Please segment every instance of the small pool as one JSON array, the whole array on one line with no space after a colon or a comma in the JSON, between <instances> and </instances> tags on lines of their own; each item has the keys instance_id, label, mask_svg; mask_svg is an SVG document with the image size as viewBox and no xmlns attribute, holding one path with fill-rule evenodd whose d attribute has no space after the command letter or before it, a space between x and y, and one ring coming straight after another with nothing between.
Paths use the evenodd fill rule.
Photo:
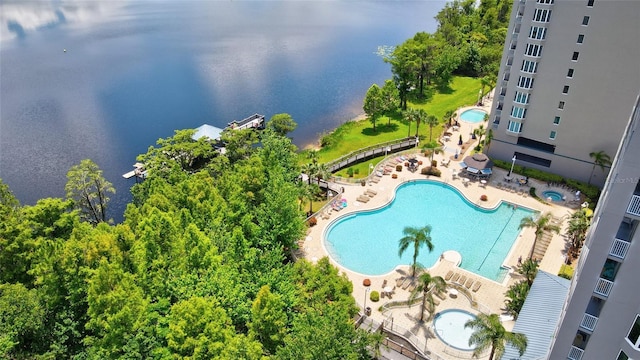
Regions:
<instances>
[{"instance_id":1,"label":"small pool","mask_svg":"<svg viewBox=\"0 0 640 360\"><path fill-rule=\"evenodd\" d=\"M563 197L564 196L560 193L556 191L554 191L548 190L550 191L546 191L542 192L542 198L546 200L550 200L549 199L554 202L558 202L562 201Z\"/></svg>"},{"instance_id":2,"label":"small pool","mask_svg":"<svg viewBox=\"0 0 640 360\"><path fill-rule=\"evenodd\" d=\"M477 109L471 109L463 112L460 116L461 120L472 123L477 123L483 121L485 116L487 114L485 111Z\"/></svg>"},{"instance_id":3,"label":"small pool","mask_svg":"<svg viewBox=\"0 0 640 360\"><path fill-rule=\"evenodd\" d=\"M469 345L469 339L473 332L473 328L465 328L465 323L476 318L476 316L466 311L457 309L450 309L436 314L434 321L434 330L439 339L448 345L458 350L467 351L475 350L475 347Z\"/></svg>"}]
</instances>

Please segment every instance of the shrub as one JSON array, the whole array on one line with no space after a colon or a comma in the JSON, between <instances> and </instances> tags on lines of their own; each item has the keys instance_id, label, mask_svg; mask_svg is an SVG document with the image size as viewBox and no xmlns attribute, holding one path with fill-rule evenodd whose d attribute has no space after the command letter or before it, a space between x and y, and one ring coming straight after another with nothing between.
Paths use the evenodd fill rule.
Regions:
<instances>
[{"instance_id":1,"label":"shrub","mask_svg":"<svg viewBox=\"0 0 640 360\"><path fill-rule=\"evenodd\" d=\"M366 184L366 180L362 179L360 182L362 186L365 186Z\"/></svg>"},{"instance_id":2,"label":"shrub","mask_svg":"<svg viewBox=\"0 0 640 360\"><path fill-rule=\"evenodd\" d=\"M483 201L487 201L488 199L487 195L484 195L484 194L480 196L480 200Z\"/></svg>"},{"instance_id":3,"label":"shrub","mask_svg":"<svg viewBox=\"0 0 640 360\"><path fill-rule=\"evenodd\" d=\"M438 169L434 167L423 167L421 171L421 174L424 175L431 175L439 177L441 176L441 171Z\"/></svg>"},{"instance_id":4,"label":"shrub","mask_svg":"<svg viewBox=\"0 0 640 360\"><path fill-rule=\"evenodd\" d=\"M399 164L397 165L396 166L396 171L401 172L403 167L403 166Z\"/></svg>"},{"instance_id":5,"label":"shrub","mask_svg":"<svg viewBox=\"0 0 640 360\"><path fill-rule=\"evenodd\" d=\"M481 149L481 145L476 145L474 148L475 151L479 152Z\"/></svg>"},{"instance_id":6,"label":"shrub","mask_svg":"<svg viewBox=\"0 0 640 360\"><path fill-rule=\"evenodd\" d=\"M307 223L309 224L307 225L311 227L316 225L317 224L317 220L315 216L313 216L309 218Z\"/></svg>"},{"instance_id":7,"label":"shrub","mask_svg":"<svg viewBox=\"0 0 640 360\"><path fill-rule=\"evenodd\" d=\"M360 170L359 168L355 168L354 172L357 176L359 174Z\"/></svg>"},{"instance_id":8,"label":"shrub","mask_svg":"<svg viewBox=\"0 0 640 360\"><path fill-rule=\"evenodd\" d=\"M371 284L371 280L369 278L365 278L363 281L363 286L370 286Z\"/></svg>"},{"instance_id":9,"label":"shrub","mask_svg":"<svg viewBox=\"0 0 640 360\"><path fill-rule=\"evenodd\" d=\"M395 179L397 179L398 175L397 177L397 174L393 173L395 174L392 174L392 178Z\"/></svg>"},{"instance_id":10,"label":"shrub","mask_svg":"<svg viewBox=\"0 0 640 360\"><path fill-rule=\"evenodd\" d=\"M352 168L348 168L347 171L347 173L349 177L353 177L354 173L354 169Z\"/></svg>"},{"instance_id":11,"label":"shrub","mask_svg":"<svg viewBox=\"0 0 640 360\"><path fill-rule=\"evenodd\" d=\"M534 198L537 198L536 192L536 188L535 187L531 187L529 190L529 195Z\"/></svg>"},{"instance_id":12,"label":"shrub","mask_svg":"<svg viewBox=\"0 0 640 360\"><path fill-rule=\"evenodd\" d=\"M563 278L571 280L574 270L573 268L566 264L562 264L562 265L558 274L559 277L563 277Z\"/></svg>"},{"instance_id":13,"label":"shrub","mask_svg":"<svg viewBox=\"0 0 640 360\"><path fill-rule=\"evenodd\" d=\"M375 291L371 291L370 296L370 300L374 302L378 302L380 300L380 296L379 292L374 290Z\"/></svg>"},{"instance_id":14,"label":"shrub","mask_svg":"<svg viewBox=\"0 0 640 360\"><path fill-rule=\"evenodd\" d=\"M437 161L435 160L431 160L431 167L435 167L433 168L437 167Z\"/></svg>"}]
</instances>

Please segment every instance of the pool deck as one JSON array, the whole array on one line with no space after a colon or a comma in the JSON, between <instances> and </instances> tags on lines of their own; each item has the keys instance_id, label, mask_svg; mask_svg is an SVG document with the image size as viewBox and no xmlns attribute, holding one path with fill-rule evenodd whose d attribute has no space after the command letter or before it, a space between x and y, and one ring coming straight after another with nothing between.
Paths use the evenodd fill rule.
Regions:
<instances>
[{"instance_id":1,"label":"pool deck","mask_svg":"<svg viewBox=\"0 0 640 360\"><path fill-rule=\"evenodd\" d=\"M299 242L301 252L307 260L315 262L320 258L328 256L332 264L338 267L353 283L353 297L361 308L365 305L372 308L371 317L378 322L393 320L394 326L407 329L415 335L415 339L424 342L433 358L470 357L471 352L461 352L447 346L434 336L431 322L418 323L420 304L380 312L381 307L390 302L408 300L410 292L402 286L396 287L391 299L384 297L375 303L371 302L363 281L366 277L372 281L368 291L375 290L381 292L384 280L393 287L399 278L410 274L410 266L400 266L386 275L374 276L357 273L343 267L330 257L323 243L324 233L330 223L343 216L354 212L382 207L392 201L396 188L404 182L428 178L419 171L411 172L404 166L402 172L392 172L398 176L394 180L391 175L383 175L378 183L371 182L366 185L339 184L345 188L342 197L347 200L348 206L338 212L334 211L327 217L317 216L318 224L308 229L306 238ZM528 187L521 188L527 192L526 196L519 192L507 191L497 186L506 175L506 171L494 167L494 173L485 186L477 181L463 182L459 176L453 178L451 168L457 173L461 168L458 163L465 156L463 152L456 161L448 152L434 156L442 173L442 178L430 176L430 180L444 182L456 188L472 203L488 208L494 208L502 200L544 213L549 212L560 221L561 233L553 235L544 256L540 261L540 269L552 273L557 273L565 259L565 241L563 235L566 224L564 220L579 206L579 202L544 203L527 195ZM452 308L460 308L476 314L480 310L486 313L504 314L504 294L510 285L523 278L513 270L499 283L458 267L456 259L448 255L441 257L435 265L428 270L432 275L445 277L449 271L463 275L481 284L477 291L461 291L456 298L448 293L436 308L436 312ZM534 229L526 228L521 231L502 266L517 267L519 257L526 260L533 245ZM558 191L571 199L575 196L569 191L530 179L530 186L535 187L538 193L547 190ZM473 124L461 122L459 131L467 140L474 127L483 123ZM369 189L378 193L365 203L355 200ZM416 158L426 164L431 160L415 152ZM513 327L514 321L506 321L502 324L509 330ZM441 161L451 159L448 167L441 165ZM481 195L487 195L488 201L480 201ZM469 296L478 304L472 308ZM398 234L398 239L389 239L397 242L402 234ZM467 152L474 146L467 146ZM460 113L469 108L461 108ZM514 185L517 190L521 187Z\"/></svg>"}]
</instances>

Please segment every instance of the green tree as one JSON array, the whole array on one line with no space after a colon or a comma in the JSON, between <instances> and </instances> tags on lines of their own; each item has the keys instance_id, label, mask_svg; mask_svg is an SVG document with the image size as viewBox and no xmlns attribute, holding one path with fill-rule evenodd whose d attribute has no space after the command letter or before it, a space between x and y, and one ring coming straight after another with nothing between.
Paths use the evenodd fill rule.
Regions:
<instances>
[{"instance_id":1,"label":"green tree","mask_svg":"<svg viewBox=\"0 0 640 360\"><path fill-rule=\"evenodd\" d=\"M147 153L138 156L138 160L143 163L150 174L167 178L176 171L191 173L195 172L212 159L216 157L218 153L212 145L209 138L203 137L195 141L192 138L195 133L194 129L187 129L185 130L176 130L173 136L168 138L160 139L156 142L156 147L149 147Z\"/></svg>"},{"instance_id":2,"label":"green tree","mask_svg":"<svg viewBox=\"0 0 640 360\"><path fill-rule=\"evenodd\" d=\"M385 62L390 63L394 82L398 91L400 102L400 110L407 110L407 100L410 90L415 84L415 75L417 66L417 60L414 52L411 51L410 47L402 44L395 48L392 54L385 58Z\"/></svg>"},{"instance_id":3,"label":"green tree","mask_svg":"<svg viewBox=\"0 0 640 360\"><path fill-rule=\"evenodd\" d=\"M412 276L415 276L417 267L417 259L421 247L426 245L430 253L434 248L434 246L430 235L431 231L431 226L427 225L421 228L413 227L405 227L403 230L404 237L399 240L399 250L398 255L401 257L404 252L413 244Z\"/></svg>"},{"instance_id":4,"label":"green tree","mask_svg":"<svg viewBox=\"0 0 640 360\"><path fill-rule=\"evenodd\" d=\"M428 115L426 118L426 123L429 127L430 132L429 133L429 142L432 142L432 132L433 128L439 124L439 122L436 116L432 115Z\"/></svg>"},{"instance_id":5,"label":"green tree","mask_svg":"<svg viewBox=\"0 0 640 360\"><path fill-rule=\"evenodd\" d=\"M433 161L434 155L438 153L442 152L442 148L439 143L435 141L432 141L422 146L422 148L426 151L426 153L430 158L431 161Z\"/></svg>"},{"instance_id":6,"label":"green tree","mask_svg":"<svg viewBox=\"0 0 640 360\"><path fill-rule=\"evenodd\" d=\"M480 314L474 319L470 320L465 323L465 328L472 328L474 331L469 339L469 345L476 345L473 355L477 357L487 349L490 349L489 360L493 360L494 356L499 359L505 350L505 345L509 344L515 347L519 352L520 356L524 355L527 345L527 339L524 334L507 332L501 323L497 314Z\"/></svg>"},{"instance_id":7,"label":"green tree","mask_svg":"<svg viewBox=\"0 0 640 360\"><path fill-rule=\"evenodd\" d=\"M0 357L8 359L33 358L38 349L38 345L42 342L39 336L43 330L45 315L45 309L40 298L40 295L36 289L28 290L22 283L12 284L0 284Z\"/></svg>"},{"instance_id":8,"label":"green tree","mask_svg":"<svg viewBox=\"0 0 640 360\"><path fill-rule=\"evenodd\" d=\"M534 241L528 258L531 260L538 240L545 232L552 232L559 233L560 227L557 225L551 223L553 217L551 213L545 213L538 217L537 219L532 216L526 217L521 220L519 227L520 230L526 227L535 229Z\"/></svg>"},{"instance_id":9,"label":"green tree","mask_svg":"<svg viewBox=\"0 0 640 360\"><path fill-rule=\"evenodd\" d=\"M443 121L448 123L450 127L452 125L451 121L455 113L455 110L447 110L443 116Z\"/></svg>"},{"instance_id":10,"label":"green tree","mask_svg":"<svg viewBox=\"0 0 640 360\"><path fill-rule=\"evenodd\" d=\"M483 98L486 93L485 92L485 88L488 88L490 92L493 82L490 76L485 76L480 79L481 83L481 89L480 94L481 92L480 98Z\"/></svg>"},{"instance_id":11,"label":"green tree","mask_svg":"<svg viewBox=\"0 0 640 360\"><path fill-rule=\"evenodd\" d=\"M382 108L382 112L388 114L395 112L399 106L399 93L397 88L392 80L385 80L385 83L381 89ZM391 116L389 116L389 124L390 126Z\"/></svg>"},{"instance_id":12,"label":"green tree","mask_svg":"<svg viewBox=\"0 0 640 360\"><path fill-rule=\"evenodd\" d=\"M408 127L408 133L407 137L411 137L411 131L410 127L412 122L417 122L419 115L419 110L414 108L408 108L407 110L403 111L403 116L406 121L407 121ZM418 136L418 131L416 128L416 136Z\"/></svg>"},{"instance_id":13,"label":"green tree","mask_svg":"<svg viewBox=\"0 0 640 360\"><path fill-rule=\"evenodd\" d=\"M525 281L521 281L511 285L505 294L506 298L505 303L505 307L508 313L516 319L523 306L527 296L530 289L530 285Z\"/></svg>"},{"instance_id":14,"label":"green tree","mask_svg":"<svg viewBox=\"0 0 640 360\"><path fill-rule=\"evenodd\" d=\"M424 319L424 312L428 310L430 313L429 319L433 316L435 309L435 303L433 297L434 294L440 294L446 291L446 282L441 276L432 276L427 272L423 272L418 278L418 283L415 289L411 293L409 299L410 303L422 293L421 313L420 318L421 323ZM426 308L428 304L429 308Z\"/></svg>"},{"instance_id":15,"label":"green tree","mask_svg":"<svg viewBox=\"0 0 640 360\"><path fill-rule=\"evenodd\" d=\"M91 160L85 159L78 164L71 167L67 174L67 181L65 188L67 198L72 199L80 212L81 218L94 225L103 222L107 221L107 205L110 199L108 194L115 194L115 189L112 184L105 179L102 174L102 170Z\"/></svg>"},{"instance_id":16,"label":"green tree","mask_svg":"<svg viewBox=\"0 0 640 360\"><path fill-rule=\"evenodd\" d=\"M487 130L485 129L483 124L480 124L478 128L474 129L473 132L478 138L478 144L481 145L482 143L482 137L486 134Z\"/></svg>"},{"instance_id":17,"label":"green tree","mask_svg":"<svg viewBox=\"0 0 640 360\"><path fill-rule=\"evenodd\" d=\"M275 354L277 348L284 345L284 339L288 324L288 319L285 310L286 305L279 295L271 292L269 286L264 285L259 291L253 303L252 310L252 317L249 326L249 333L260 341L263 345L268 353Z\"/></svg>"},{"instance_id":18,"label":"green tree","mask_svg":"<svg viewBox=\"0 0 640 360\"><path fill-rule=\"evenodd\" d=\"M594 160L594 162L591 173L589 178L588 183L589 184L594 175L594 173L596 166L599 166L603 173L604 173L606 167L610 166L612 163L611 157L602 150L597 152L592 152L588 155Z\"/></svg>"},{"instance_id":19,"label":"green tree","mask_svg":"<svg viewBox=\"0 0 640 360\"><path fill-rule=\"evenodd\" d=\"M579 209L571 215L566 232L566 234L570 242L569 254L570 256L566 259L570 262L570 257L577 257L582 246L585 240L586 236L589 226L589 218L587 215L586 209Z\"/></svg>"},{"instance_id":20,"label":"green tree","mask_svg":"<svg viewBox=\"0 0 640 360\"><path fill-rule=\"evenodd\" d=\"M225 146L225 154L231 163L235 163L241 160L246 160L253 154L256 149L255 146L259 141L258 132L253 129L244 129L240 130L228 130L224 131L221 138Z\"/></svg>"},{"instance_id":21,"label":"green tree","mask_svg":"<svg viewBox=\"0 0 640 360\"><path fill-rule=\"evenodd\" d=\"M377 84L373 84L369 89L365 95L363 109L365 113L369 119L372 123L374 132L376 131L376 122L378 117L384 110L382 90L380 88Z\"/></svg>"},{"instance_id":22,"label":"green tree","mask_svg":"<svg viewBox=\"0 0 640 360\"><path fill-rule=\"evenodd\" d=\"M297 124L289 114L286 113L274 114L267 123L267 128L272 129L276 133L282 136L286 136L289 133L295 130L297 126Z\"/></svg>"},{"instance_id":23,"label":"green tree","mask_svg":"<svg viewBox=\"0 0 640 360\"><path fill-rule=\"evenodd\" d=\"M539 265L538 262L534 261L530 259L527 259L518 265L516 269L518 273L524 276L528 285L531 286L537 274Z\"/></svg>"},{"instance_id":24,"label":"green tree","mask_svg":"<svg viewBox=\"0 0 640 360\"><path fill-rule=\"evenodd\" d=\"M492 129L488 129L486 135L484 143L483 150L484 153L488 153L491 143L493 139L493 131Z\"/></svg>"}]
</instances>

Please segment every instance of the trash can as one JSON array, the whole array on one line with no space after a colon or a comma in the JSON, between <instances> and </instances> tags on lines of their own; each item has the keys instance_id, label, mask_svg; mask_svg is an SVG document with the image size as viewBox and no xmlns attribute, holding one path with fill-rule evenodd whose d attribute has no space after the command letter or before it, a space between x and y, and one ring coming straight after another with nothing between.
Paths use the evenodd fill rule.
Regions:
<instances>
[{"instance_id":1,"label":"trash can","mask_svg":"<svg viewBox=\"0 0 640 360\"><path fill-rule=\"evenodd\" d=\"M371 311L372 311L370 307L366 307L365 310L365 314L366 316L370 316L371 315Z\"/></svg>"}]
</instances>

